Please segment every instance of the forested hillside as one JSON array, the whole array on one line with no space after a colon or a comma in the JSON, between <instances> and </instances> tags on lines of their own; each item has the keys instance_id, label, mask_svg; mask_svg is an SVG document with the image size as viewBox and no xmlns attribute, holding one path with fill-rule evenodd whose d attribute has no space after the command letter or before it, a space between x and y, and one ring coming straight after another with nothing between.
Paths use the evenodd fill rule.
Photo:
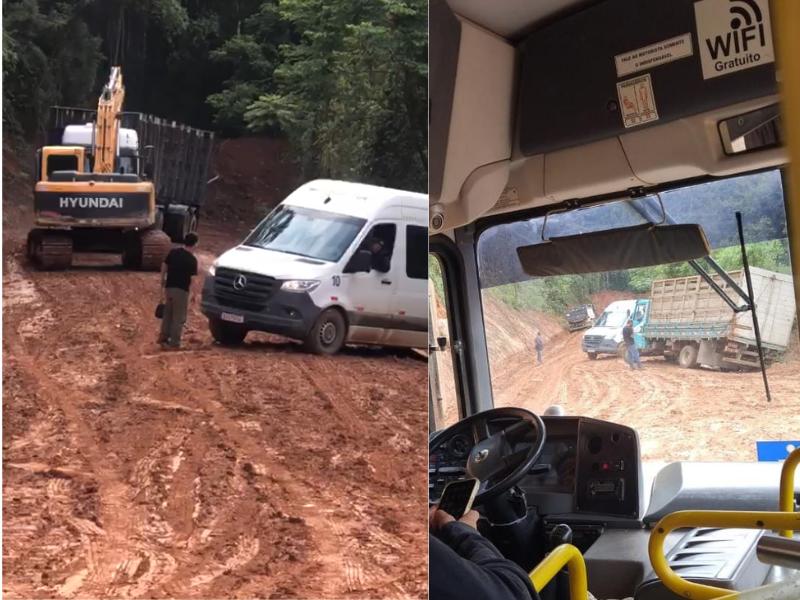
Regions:
<instances>
[{"instance_id":1,"label":"forested hillside","mask_svg":"<svg viewBox=\"0 0 800 600\"><path fill-rule=\"evenodd\" d=\"M121 64L126 86L126 110L151 113L215 131L225 138L257 133L285 137L290 142L304 178L327 176L425 191L427 178L427 2L418 0L3 0L4 134L31 139L46 126L49 105L93 107L111 64Z\"/></svg>"}]
</instances>

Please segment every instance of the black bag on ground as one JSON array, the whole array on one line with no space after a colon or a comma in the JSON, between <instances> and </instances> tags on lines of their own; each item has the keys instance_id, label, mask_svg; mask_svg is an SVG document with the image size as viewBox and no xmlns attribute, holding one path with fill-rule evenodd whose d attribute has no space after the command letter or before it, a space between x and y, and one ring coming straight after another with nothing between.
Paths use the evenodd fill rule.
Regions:
<instances>
[{"instance_id":1,"label":"black bag on ground","mask_svg":"<svg viewBox=\"0 0 800 600\"><path fill-rule=\"evenodd\" d=\"M164 311L165 307L164 303L160 303L156 306L155 313L155 317L158 319L162 319L164 315Z\"/></svg>"}]
</instances>

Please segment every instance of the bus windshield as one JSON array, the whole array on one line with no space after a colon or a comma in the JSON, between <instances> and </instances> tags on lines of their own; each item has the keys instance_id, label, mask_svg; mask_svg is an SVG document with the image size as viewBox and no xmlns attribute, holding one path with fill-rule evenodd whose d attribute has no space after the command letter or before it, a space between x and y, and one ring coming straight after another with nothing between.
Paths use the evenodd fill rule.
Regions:
<instances>
[{"instance_id":1,"label":"bus windshield","mask_svg":"<svg viewBox=\"0 0 800 600\"><path fill-rule=\"evenodd\" d=\"M800 392L800 357L781 175L777 170L693 185L634 200L614 201L542 217L507 222L490 226L480 234L477 247L483 311L495 406L520 406L541 414L550 406L559 404L567 415L580 415L624 423L639 431L643 459L651 461L698 460L756 460L756 441L786 439L786 433L800 429L800 416L793 405ZM712 259L727 276L721 277L704 257L696 262L737 308L748 302L735 289L746 291L735 213L742 212L745 238L773 403L766 402L750 310L736 312L688 262L609 271L541 277L528 276L520 263L516 248L540 243L549 238L653 222L692 223L701 225L710 245ZM579 305L593 305L599 320L567 321L569 312ZM539 363L535 343L538 333L545 342ZM630 332L622 331L629 319L634 323Z\"/></svg>"}]
</instances>

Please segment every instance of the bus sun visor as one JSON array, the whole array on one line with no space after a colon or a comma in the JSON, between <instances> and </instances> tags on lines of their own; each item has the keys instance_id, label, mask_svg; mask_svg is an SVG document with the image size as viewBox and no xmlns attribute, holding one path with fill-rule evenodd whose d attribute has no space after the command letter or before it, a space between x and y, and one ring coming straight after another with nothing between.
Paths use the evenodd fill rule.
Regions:
<instances>
[{"instance_id":1,"label":"bus sun visor","mask_svg":"<svg viewBox=\"0 0 800 600\"><path fill-rule=\"evenodd\" d=\"M523 154L529 156L606 139L700 113L777 93L776 71L768 0L605 0L533 32L520 44L521 68L517 121L519 145Z\"/></svg>"},{"instance_id":2,"label":"bus sun visor","mask_svg":"<svg viewBox=\"0 0 800 600\"><path fill-rule=\"evenodd\" d=\"M518 247L517 253L523 269L529 276L542 277L622 270L698 259L710 254L709 243L701 226L696 224L656 225L647 223L635 226L553 238L541 243Z\"/></svg>"}]
</instances>

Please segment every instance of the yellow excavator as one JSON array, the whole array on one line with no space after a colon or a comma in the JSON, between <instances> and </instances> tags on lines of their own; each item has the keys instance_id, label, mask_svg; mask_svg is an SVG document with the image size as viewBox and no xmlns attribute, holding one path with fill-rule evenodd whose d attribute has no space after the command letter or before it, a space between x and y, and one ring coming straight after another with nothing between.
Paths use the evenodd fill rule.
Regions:
<instances>
[{"instance_id":1,"label":"yellow excavator","mask_svg":"<svg viewBox=\"0 0 800 600\"><path fill-rule=\"evenodd\" d=\"M146 115L122 112L125 95L121 67L113 66L99 98L96 111L58 107L52 109L58 121L50 140L55 145L47 145L37 151L34 203L35 228L28 234L27 251L29 259L41 270L61 270L71 267L74 252L101 252L122 254L122 264L130 269L158 270L173 241L178 241L196 228L199 209L206 183L205 178L213 136L209 133ZM144 146L144 157L140 155L140 141L153 144ZM135 123L135 127L122 126L126 121ZM185 153L200 148L200 153Z\"/></svg>"}]
</instances>

